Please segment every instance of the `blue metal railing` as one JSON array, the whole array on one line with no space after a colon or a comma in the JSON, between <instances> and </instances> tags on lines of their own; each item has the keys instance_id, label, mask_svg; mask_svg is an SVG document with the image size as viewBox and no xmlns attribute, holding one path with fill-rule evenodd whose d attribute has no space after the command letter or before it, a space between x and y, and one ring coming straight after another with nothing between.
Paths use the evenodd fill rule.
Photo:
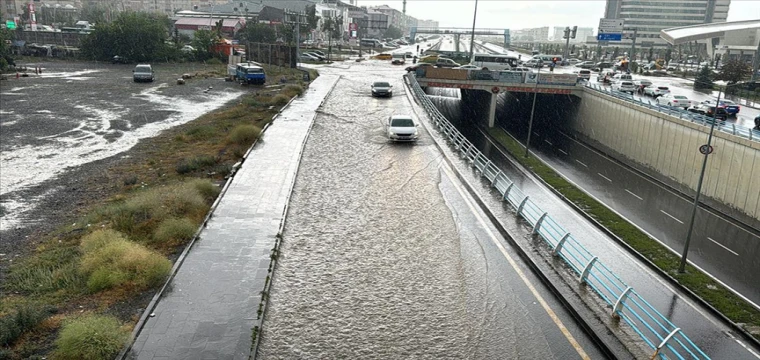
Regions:
<instances>
[{"instance_id":1,"label":"blue metal railing","mask_svg":"<svg viewBox=\"0 0 760 360\"><path fill-rule=\"evenodd\" d=\"M667 106L638 99L629 94L609 89L597 84L586 83L585 88L597 91L634 104L640 106L688 121L708 127L712 125L713 118L701 114L690 112L681 108ZM718 120L715 125L716 130L754 141L760 142L760 131L754 129L731 123L726 123Z\"/></svg>"},{"instance_id":2,"label":"blue metal railing","mask_svg":"<svg viewBox=\"0 0 760 360\"><path fill-rule=\"evenodd\" d=\"M414 76L407 74L412 91L440 133L444 135L452 147L485 177L498 192L533 229L532 233L542 239L548 246L554 255L562 259L576 275L580 284L586 284L612 309L610 316L622 319L644 342L654 352L653 357L658 356L662 359L711 359L677 327L645 300L581 244L546 212L543 210L494 164L455 128L437 109L422 90Z\"/></svg>"}]
</instances>

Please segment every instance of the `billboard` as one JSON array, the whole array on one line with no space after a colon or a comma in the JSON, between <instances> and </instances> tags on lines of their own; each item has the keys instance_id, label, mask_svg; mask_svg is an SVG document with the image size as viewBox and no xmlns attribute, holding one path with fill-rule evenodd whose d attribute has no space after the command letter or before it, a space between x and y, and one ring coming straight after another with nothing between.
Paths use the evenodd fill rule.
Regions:
<instances>
[{"instance_id":1,"label":"billboard","mask_svg":"<svg viewBox=\"0 0 760 360\"><path fill-rule=\"evenodd\" d=\"M499 73L499 77L498 81L504 83L523 83L523 72L513 71L503 71Z\"/></svg>"},{"instance_id":2,"label":"billboard","mask_svg":"<svg viewBox=\"0 0 760 360\"><path fill-rule=\"evenodd\" d=\"M540 74L539 82L537 83L544 85L556 85L573 86L577 84L578 75L574 74Z\"/></svg>"}]
</instances>

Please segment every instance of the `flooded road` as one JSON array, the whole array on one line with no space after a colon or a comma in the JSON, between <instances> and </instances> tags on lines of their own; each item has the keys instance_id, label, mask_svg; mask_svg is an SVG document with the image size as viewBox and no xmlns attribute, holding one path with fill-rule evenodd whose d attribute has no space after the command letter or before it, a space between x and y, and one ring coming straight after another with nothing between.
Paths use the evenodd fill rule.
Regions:
<instances>
[{"instance_id":1,"label":"flooded road","mask_svg":"<svg viewBox=\"0 0 760 360\"><path fill-rule=\"evenodd\" d=\"M420 142L413 144L388 143L384 123L391 114L412 114L401 78L402 71L382 61L355 64L342 64L322 71L337 71L343 76L319 112L305 148L291 201L262 331L257 358L463 358L492 359L517 358L564 359L604 357L557 302L519 261L464 189L422 126ZM393 99L370 98L370 83L387 79L394 87Z\"/></svg>"},{"instance_id":2,"label":"flooded road","mask_svg":"<svg viewBox=\"0 0 760 360\"><path fill-rule=\"evenodd\" d=\"M175 80L184 73L193 73L203 70L203 65L155 65L156 81L152 83L133 83L131 70L134 66L76 62L50 62L42 64L43 74L0 81L0 162L2 169L0 177L0 232L35 221L24 214L33 209L41 197L50 197L57 189L53 186L40 186L76 167L119 154L133 147L141 139L154 136L161 131L187 122L223 105L243 93L238 86L218 78L194 79L181 86L175 84Z\"/></svg>"}]
</instances>

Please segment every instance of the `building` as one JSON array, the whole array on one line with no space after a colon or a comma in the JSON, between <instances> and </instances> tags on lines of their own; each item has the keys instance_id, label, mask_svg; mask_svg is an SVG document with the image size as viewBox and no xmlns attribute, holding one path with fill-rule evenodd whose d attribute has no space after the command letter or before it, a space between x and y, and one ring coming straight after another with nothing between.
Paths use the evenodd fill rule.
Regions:
<instances>
[{"instance_id":1,"label":"building","mask_svg":"<svg viewBox=\"0 0 760 360\"><path fill-rule=\"evenodd\" d=\"M438 21L432 20L418 20L417 23L418 28L432 29L436 29L440 26L439 25Z\"/></svg>"},{"instance_id":2,"label":"building","mask_svg":"<svg viewBox=\"0 0 760 360\"><path fill-rule=\"evenodd\" d=\"M412 27L418 26L418 21L416 18L409 16L394 8L392 8L387 5L384 5L375 7L369 9L372 11L382 13L388 16L389 26L393 26L401 30L403 34L408 35Z\"/></svg>"},{"instance_id":3,"label":"building","mask_svg":"<svg viewBox=\"0 0 760 360\"><path fill-rule=\"evenodd\" d=\"M22 7L26 2L14 0L0 0L0 12L2 12L2 20L4 24L8 20L13 20L19 14L23 12Z\"/></svg>"},{"instance_id":4,"label":"building","mask_svg":"<svg viewBox=\"0 0 760 360\"><path fill-rule=\"evenodd\" d=\"M691 0L687 1L659 0L650 1L646 0L606 0L604 19L625 19L624 32L629 33L636 29L638 41L651 41L664 44L664 40L660 39L660 30L670 28L694 25L705 23L722 22L726 21L731 0ZM622 43L631 42L626 40Z\"/></svg>"},{"instance_id":5,"label":"building","mask_svg":"<svg viewBox=\"0 0 760 360\"><path fill-rule=\"evenodd\" d=\"M179 19L173 24L181 36L182 35L186 35L193 38L196 31L201 30L212 30L215 25L220 21L222 21L221 33L232 39L237 32L243 28L245 24L244 20L238 19L203 18L184 17Z\"/></svg>"},{"instance_id":6,"label":"building","mask_svg":"<svg viewBox=\"0 0 760 360\"><path fill-rule=\"evenodd\" d=\"M577 42L585 42L588 36L593 36L593 28L589 27L578 27L576 33L575 39L570 39L570 43ZM563 40L564 32L565 27L558 27L554 26L553 29L553 35L549 38L554 41L559 41Z\"/></svg>"},{"instance_id":7,"label":"building","mask_svg":"<svg viewBox=\"0 0 760 360\"><path fill-rule=\"evenodd\" d=\"M391 24L390 20L388 15L381 12L374 11L370 9L367 12L366 18L359 22L359 27L361 31L361 37L376 38L381 38Z\"/></svg>"},{"instance_id":8,"label":"building","mask_svg":"<svg viewBox=\"0 0 760 360\"><path fill-rule=\"evenodd\" d=\"M524 41L549 41L549 27L541 27L539 28L522 29L514 30L510 30L511 37L511 41L515 42Z\"/></svg>"}]
</instances>

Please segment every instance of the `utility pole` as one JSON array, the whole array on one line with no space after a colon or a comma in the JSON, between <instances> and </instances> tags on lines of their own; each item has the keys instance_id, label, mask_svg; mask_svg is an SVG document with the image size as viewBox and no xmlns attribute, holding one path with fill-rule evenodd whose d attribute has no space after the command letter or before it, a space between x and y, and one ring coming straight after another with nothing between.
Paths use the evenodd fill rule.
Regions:
<instances>
[{"instance_id":1,"label":"utility pole","mask_svg":"<svg viewBox=\"0 0 760 360\"><path fill-rule=\"evenodd\" d=\"M472 62L474 54L474 42L475 30L476 22L477 8L478 0L475 0L475 8L473 18L472 34L470 52L470 57L469 55L470 62Z\"/></svg>"},{"instance_id":2,"label":"utility pole","mask_svg":"<svg viewBox=\"0 0 760 360\"><path fill-rule=\"evenodd\" d=\"M566 39L566 42L563 55L563 61L567 61L567 59L569 56L569 42L570 38L575 39L577 31L577 26L573 26L572 30L568 27L565 28L564 32L563 39Z\"/></svg>"},{"instance_id":3,"label":"utility pole","mask_svg":"<svg viewBox=\"0 0 760 360\"><path fill-rule=\"evenodd\" d=\"M632 42L631 47L631 51L629 55L629 64L628 66L629 70L632 64L635 60L635 47L637 35L637 28L634 28L633 31L632 38L631 36Z\"/></svg>"}]
</instances>

